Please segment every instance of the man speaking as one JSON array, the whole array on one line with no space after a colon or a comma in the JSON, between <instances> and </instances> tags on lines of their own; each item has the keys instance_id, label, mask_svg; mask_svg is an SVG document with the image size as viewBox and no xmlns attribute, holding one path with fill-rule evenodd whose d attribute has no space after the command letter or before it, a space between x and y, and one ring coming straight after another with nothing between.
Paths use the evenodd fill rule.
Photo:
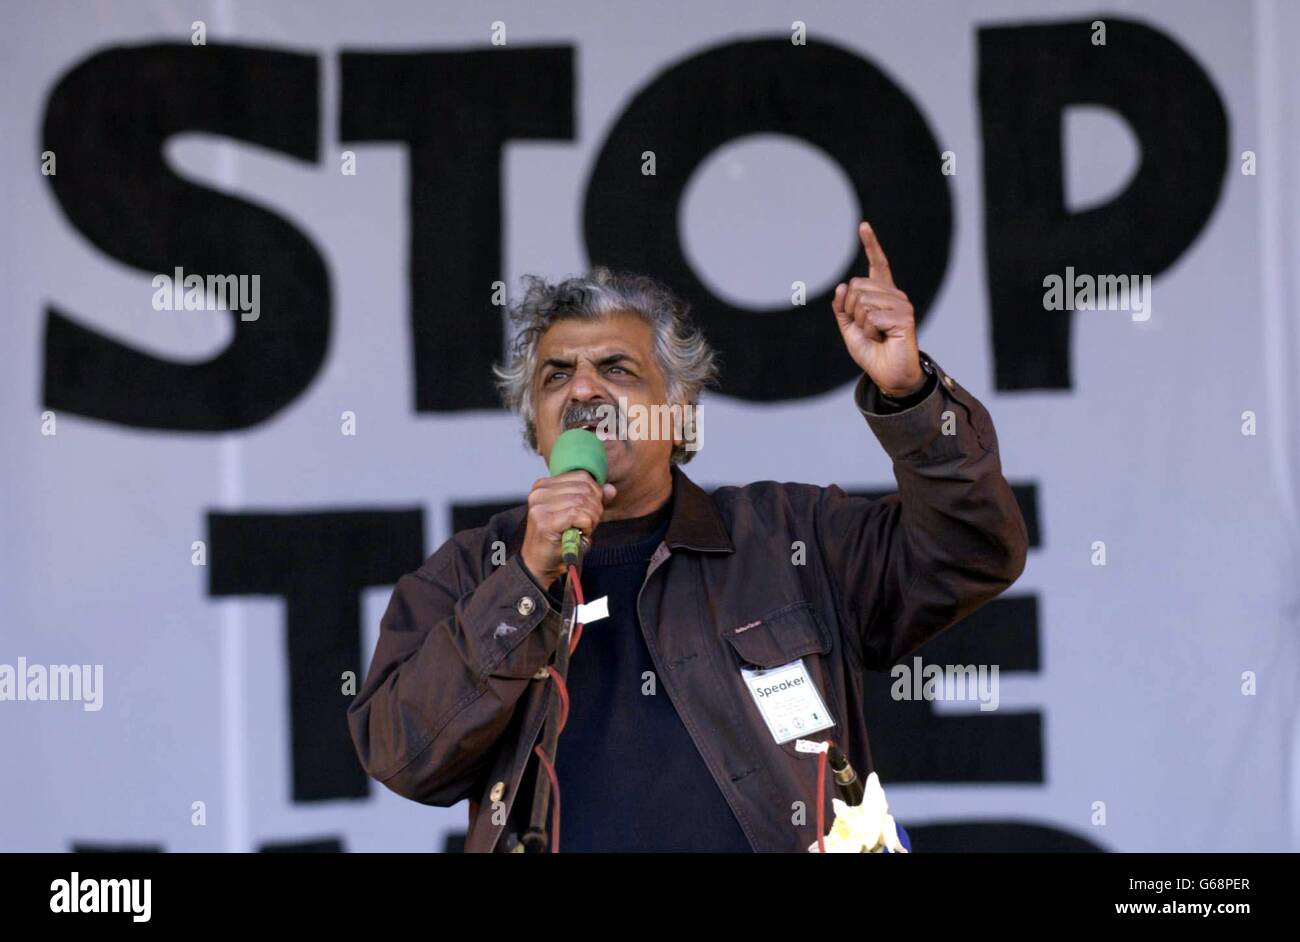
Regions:
<instances>
[{"instance_id":1,"label":"man speaking","mask_svg":"<svg viewBox=\"0 0 1300 942\"><path fill-rule=\"evenodd\" d=\"M860 224L870 275L837 286L832 305L846 349L862 371L854 402L892 461L899 493L877 500L852 497L839 488L767 481L705 493L680 470L695 452L699 395L714 374L714 355L677 298L655 279L601 270L551 286L536 278L511 313L520 330L497 379L507 405L522 417L528 445L548 461L562 432L593 428L602 438L608 471L603 485L584 469L538 479L525 505L496 515L483 527L457 533L395 587L366 680L347 713L354 742L366 772L403 797L434 806L470 800L467 852L520 851L539 793L556 809L548 850L577 851L805 852L818 839L816 806L838 796L833 775L819 779L818 744L834 743L861 777L873 770L863 706L862 671L882 671L1011 585L1023 570L1028 541L1023 519L1001 470L994 427L985 408L917 347L913 307L893 280L885 253L870 225ZM569 643L567 670L556 669L567 587L574 573L586 602L584 630ZM625 417L657 408L685 416L671 434L626 434L646 427ZM559 702L563 725L550 762L537 751L552 699ZM565 566L560 539L569 528L580 529L587 547L578 571Z\"/></svg>"}]
</instances>

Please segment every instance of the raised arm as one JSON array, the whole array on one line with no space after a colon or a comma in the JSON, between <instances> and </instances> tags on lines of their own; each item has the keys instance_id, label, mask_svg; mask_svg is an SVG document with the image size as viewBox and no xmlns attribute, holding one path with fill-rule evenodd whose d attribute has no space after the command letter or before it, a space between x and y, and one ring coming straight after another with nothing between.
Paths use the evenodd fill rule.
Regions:
<instances>
[{"instance_id":1,"label":"raised arm","mask_svg":"<svg viewBox=\"0 0 1300 942\"><path fill-rule=\"evenodd\" d=\"M892 460L899 494L876 500L851 497L838 487L824 489L816 514L819 537L847 624L853 625L864 665L881 671L1011 585L1023 570L1028 546L1024 519L1002 472L994 426L985 407L916 347L913 307L894 283L882 246L866 222L858 230L870 263L869 276L838 286L832 304L847 348L864 373L855 391L855 403Z\"/></svg>"}]
</instances>

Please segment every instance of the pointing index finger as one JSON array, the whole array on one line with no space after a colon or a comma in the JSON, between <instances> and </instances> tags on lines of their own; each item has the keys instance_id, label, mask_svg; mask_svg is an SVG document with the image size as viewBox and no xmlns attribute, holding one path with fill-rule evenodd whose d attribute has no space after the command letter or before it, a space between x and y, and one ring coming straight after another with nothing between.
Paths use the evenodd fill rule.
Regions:
<instances>
[{"instance_id":1,"label":"pointing index finger","mask_svg":"<svg viewBox=\"0 0 1300 942\"><path fill-rule=\"evenodd\" d=\"M868 276L884 283L891 287L895 287L889 263L882 247L871 225L864 221L859 225L859 235L868 259L869 267Z\"/></svg>"}]
</instances>

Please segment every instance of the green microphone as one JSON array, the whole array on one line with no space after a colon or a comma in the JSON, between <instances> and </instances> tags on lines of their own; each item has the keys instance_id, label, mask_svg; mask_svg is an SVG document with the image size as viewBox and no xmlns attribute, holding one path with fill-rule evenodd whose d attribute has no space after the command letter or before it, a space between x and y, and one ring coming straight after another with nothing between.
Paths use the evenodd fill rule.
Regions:
<instances>
[{"instance_id":1,"label":"green microphone","mask_svg":"<svg viewBox=\"0 0 1300 942\"><path fill-rule=\"evenodd\" d=\"M552 449L549 460L549 470L553 476L576 470L586 470L601 487L605 484L608 471L608 460L603 444L596 434L586 428L573 428L562 433L557 439ZM576 565L581 551L582 532L576 527L564 531L561 542L562 556L566 565Z\"/></svg>"}]
</instances>

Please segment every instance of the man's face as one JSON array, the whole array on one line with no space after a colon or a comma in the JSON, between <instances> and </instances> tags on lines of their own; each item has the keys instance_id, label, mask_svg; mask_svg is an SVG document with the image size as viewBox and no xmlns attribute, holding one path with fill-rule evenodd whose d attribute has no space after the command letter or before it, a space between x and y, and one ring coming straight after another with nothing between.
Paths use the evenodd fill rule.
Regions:
<instances>
[{"instance_id":1,"label":"man's face","mask_svg":"<svg viewBox=\"0 0 1300 942\"><path fill-rule=\"evenodd\" d=\"M653 329L636 314L619 314L597 320L566 319L557 322L544 333L538 347L538 372L533 381L536 410L536 433L539 452L547 461L557 436L574 424L593 425L601 420L599 416L576 422L586 406L590 417L593 408L602 404L628 409L649 410L649 406L666 404L666 383L653 352ZM612 437L605 441L610 483L633 481L669 464L673 443L671 438L628 436L621 440ZM617 425L611 420L605 424L617 436Z\"/></svg>"}]
</instances>

